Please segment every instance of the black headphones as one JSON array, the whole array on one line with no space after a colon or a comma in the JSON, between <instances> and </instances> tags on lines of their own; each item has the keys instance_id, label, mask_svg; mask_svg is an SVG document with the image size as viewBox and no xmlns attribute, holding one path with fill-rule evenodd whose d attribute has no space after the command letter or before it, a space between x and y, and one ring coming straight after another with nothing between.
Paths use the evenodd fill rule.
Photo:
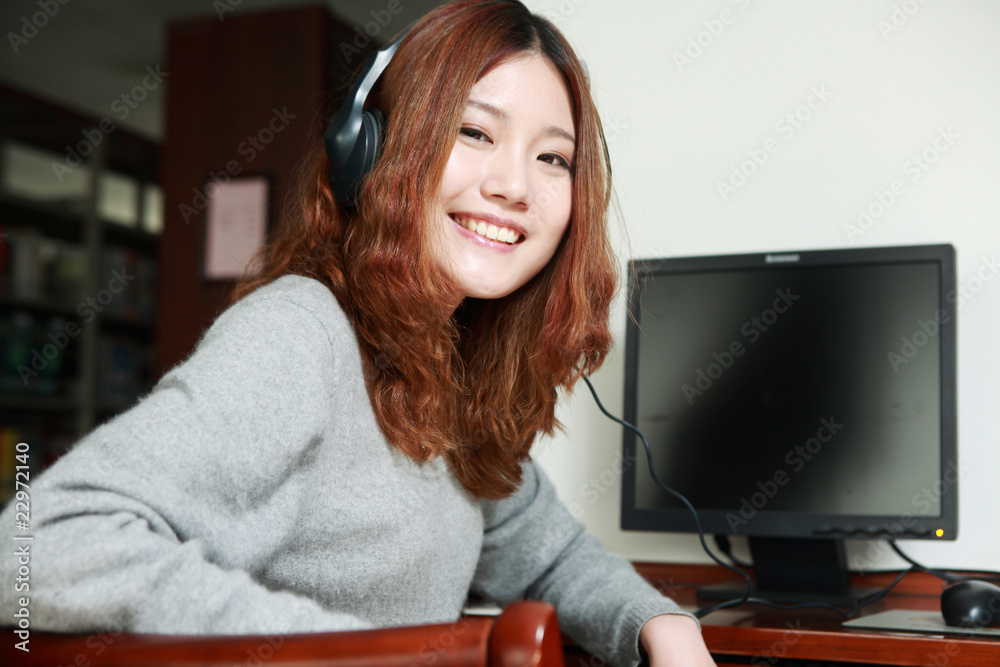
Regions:
<instances>
[{"instance_id":1,"label":"black headphones","mask_svg":"<svg viewBox=\"0 0 1000 667\"><path fill-rule=\"evenodd\" d=\"M329 173L332 192L337 200L347 207L354 207L358 188L363 178L372 168L380 153L385 117L379 109L364 109L365 102L375 83L388 65L401 42L409 32L409 28L386 48L370 55L358 75L342 106L333 118L325 135L325 145L329 163ZM609 175L611 168L611 161L602 126L598 125ZM584 71L589 83L589 75L584 64Z\"/></svg>"},{"instance_id":2,"label":"black headphones","mask_svg":"<svg viewBox=\"0 0 1000 667\"><path fill-rule=\"evenodd\" d=\"M333 193L337 200L348 207L353 206L360 182L374 164L380 152L385 118L379 109L364 110L364 104L373 86L391 60L400 43L409 31L408 29L390 45L370 56L356 78L356 82L339 110L332 120L325 136L326 153L329 159L330 180Z\"/></svg>"}]
</instances>

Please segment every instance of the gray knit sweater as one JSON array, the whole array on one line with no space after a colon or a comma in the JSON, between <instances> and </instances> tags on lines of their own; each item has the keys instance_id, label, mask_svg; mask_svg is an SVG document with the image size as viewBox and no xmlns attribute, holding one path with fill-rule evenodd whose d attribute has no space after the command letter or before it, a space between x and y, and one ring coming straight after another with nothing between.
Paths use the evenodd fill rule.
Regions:
<instances>
[{"instance_id":1,"label":"gray knit sweater","mask_svg":"<svg viewBox=\"0 0 1000 667\"><path fill-rule=\"evenodd\" d=\"M615 665L636 665L638 629L658 613L678 613L680 608L646 584L623 558L606 553L558 501L553 486L535 464L527 465L521 490L501 502L479 501L466 492L440 458L420 466L398 452L385 441L369 404L354 330L334 297L320 282L300 276L286 276L246 297L219 316L188 359L171 369L135 407L89 434L44 474L31 479L30 592L14 592L17 564L8 547L0 564L0 623L11 625L18 597L29 596L32 629L83 632L114 628L150 633L236 634L323 631L454 621L471 591L502 605L526 597L554 602L562 629L586 648ZM9 547L14 529L13 505L0 514L0 535Z\"/></svg>"}]
</instances>

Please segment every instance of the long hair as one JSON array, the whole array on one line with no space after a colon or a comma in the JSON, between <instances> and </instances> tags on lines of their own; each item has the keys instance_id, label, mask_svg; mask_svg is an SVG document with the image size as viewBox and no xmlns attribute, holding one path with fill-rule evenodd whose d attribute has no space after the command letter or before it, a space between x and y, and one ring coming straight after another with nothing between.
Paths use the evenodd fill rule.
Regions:
<instances>
[{"instance_id":1,"label":"long hair","mask_svg":"<svg viewBox=\"0 0 1000 667\"><path fill-rule=\"evenodd\" d=\"M612 342L607 317L618 279L606 229L611 187L608 160L598 117L583 68L565 39L549 22L511 0L467 0L446 5L425 16L411 29L373 91L387 121L381 158L361 185L356 210L348 211L334 200L328 182L328 162L320 146L307 161L297 196L292 198L279 227L251 266L259 271L236 284L231 303L286 273L315 277L332 291L354 325L363 362L367 391L376 418L389 443L418 462L443 455L458 479L475 497L495 499L510 495L521 482L521 467L538 432L551 434L559 425L554 413L558 388L570 390L578 378L599 368ZM472 85L509 58L539 54L551 61L564 80L572 107L576 138L570 222L553 257L539 273L513 293L496 300L466 299L456 311L453 284L434 260L430 229L443 175Z\"/></svg>"}]
</instances>

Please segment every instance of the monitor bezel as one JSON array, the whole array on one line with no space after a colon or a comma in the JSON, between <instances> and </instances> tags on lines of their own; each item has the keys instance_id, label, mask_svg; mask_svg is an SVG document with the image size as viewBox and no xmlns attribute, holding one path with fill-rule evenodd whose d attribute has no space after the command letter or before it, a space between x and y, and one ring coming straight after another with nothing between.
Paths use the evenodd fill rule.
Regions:
<instances>
[{"instance_id":1,"label":"monitor bezel","mask_svg":"<svg viewBox=\"0 0 1000 667\"><path fill-rule=\"evenodd\" d=\"M757 510L751 521L735 526L727 518L733 510L698 510L704 532L717 535L763 537L868 539L883 536L905 539L955 540L958 532L958 478L959 474L957 446L957 285L955 248L949 244L806 250L707 256L634 259L628 263L628 311L625 342L624 420L634 424L636 419L637 347L641 318L638 285L644 274L652 276L678 273L786 269L790 266L823 267L929 262L938 263L940 282L940 310L944 311L938 338L941 348L941 465L940 516L925 516L917 514L843 515ZM623 428L623 456L626 463L622 481L621 526L622 530L681 533L697 532L693 515L685 508L648 509L634 506L636 475L646 470L644 466L627 464L646 455L642 444L629 429ZM955 479L944 477L950 469Z\"/></svg>"}]
</instances>

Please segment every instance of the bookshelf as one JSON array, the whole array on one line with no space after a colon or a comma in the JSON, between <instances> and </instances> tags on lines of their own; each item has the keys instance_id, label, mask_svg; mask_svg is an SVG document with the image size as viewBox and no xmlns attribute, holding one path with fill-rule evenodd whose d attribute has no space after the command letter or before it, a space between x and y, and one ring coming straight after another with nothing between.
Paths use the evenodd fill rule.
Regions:
<instances>
[{"instance_id":1,"label":"bookshelf","mask_svg":"<svg viewBox=\"0 0 1000 667\"><path fill-rule=\"evenodd\" d=\"M32 472L37 474L84 434L129 406L151 387L155 335L157 264L162 207L159 191L159 145L117 127L111 118L86 117L0 84L0 215L0 503L6 502L12 488L15 443L28 441L32 454Z\"/></svg>"}]
</instances>

